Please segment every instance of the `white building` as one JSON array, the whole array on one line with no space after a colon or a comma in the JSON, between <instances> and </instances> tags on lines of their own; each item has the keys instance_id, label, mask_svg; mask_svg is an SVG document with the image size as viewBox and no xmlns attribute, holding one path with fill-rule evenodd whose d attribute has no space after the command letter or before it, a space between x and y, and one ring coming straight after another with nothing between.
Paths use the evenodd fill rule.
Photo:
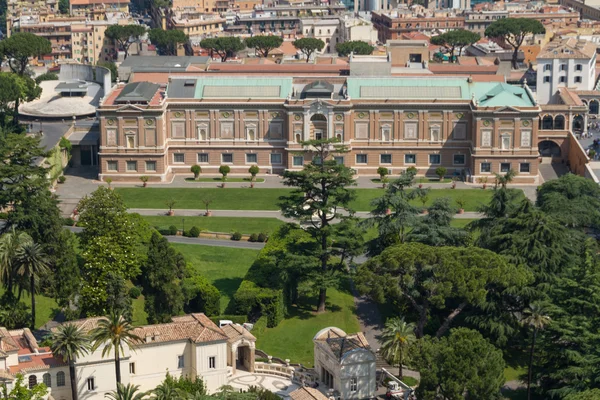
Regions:
<instances>
[{"instance_id":1,"label":"white building","mask_svg":"<svg viewBox=\"0 0 600 400\"><path fill-rule=\"evenodd\" d=\"M346 400L374 398L376 390L376 356L362 333L348 335L339 328L329 327L321 330L313 337L314 347L314 367L321 383L327 387L337 392L336 397Z\"/></svg>"},{"instance_id":2,"label":"white building","mask_svg":"<svg viewBox=\"0 0 600 400\"><path fill-rule=\"evenodd\" d=\"M335 45L340 42L339 35L340 20L337 18L326 19L306 18L301 19L302 33L305 37L321 39L326 44L321 53L330 53L335 52Z\"/></svg>"},{"instance_id":3,"label":"white building","mask_svg":"<svg viewBox=\"0 0 600 400\"><path fill-rule=\"evenodd\" d=\"M561 87L578 90L591 90L595 87L596 67L596 43L573 38L555 40L547 44L537 56L537 99L540 104L550 104Z\"/></svg>"},{"instance_id":4,"label":"white building","mask_svg":"<svg viewBox=\"0 0 600 400\"><path fill-rule=\"evenodd\" d=\"M339 42L356 41L363 41L372 45L377 44L378 35L377 31L371 22L363 18L346 17L340 19L339 38Z\"/></svg>"},{"instance_id":5,"label":"white building","mask_svg":"<svg viewBox=\"0 0 600 400\"><path fill-rule=\"evenodd\" d=\"M163 381L167 372L176 378L182 376L203 378L209 393L228 383L228 372L235 369L236 362L253 373L255 337L241 326L220 328L202 313L175 317L168 323L138 327L133 332L143 340L132 352L126 346L121 361L121 380L123 384L139 385L142 392L153 389ZM70 382L68 366L53 356L48 347L40 347L28 329L9 331L0 327L0 382L5 381L9 389L17 373L22 373L30 386L43 382L48 386L51 396L57 400L71 400ZM116 389L114 353L103 359L101 346L94 352L76 359L75 365L79 399L103 399L105 394ZM96 328L100 317L69 322L86 332Z\"/></svg>"}]
</instances>

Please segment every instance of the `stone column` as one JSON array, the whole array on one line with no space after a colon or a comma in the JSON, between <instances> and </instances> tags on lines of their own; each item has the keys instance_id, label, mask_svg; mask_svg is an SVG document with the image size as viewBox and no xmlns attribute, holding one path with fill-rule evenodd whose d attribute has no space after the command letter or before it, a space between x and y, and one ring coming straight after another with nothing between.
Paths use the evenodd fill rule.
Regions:
<instances>
[{"instance_id":1,"label":"stone column","mask_svg":"<svg viewBox=\"0 0 600 400\"><path fill-rule=\"evenodd\" d=\"M254 373L255 369L255 347L254 343L251 343L249 347L248 347L250 355L249 356L249 371L250 373Z\"/></svg>"}]
</instances>

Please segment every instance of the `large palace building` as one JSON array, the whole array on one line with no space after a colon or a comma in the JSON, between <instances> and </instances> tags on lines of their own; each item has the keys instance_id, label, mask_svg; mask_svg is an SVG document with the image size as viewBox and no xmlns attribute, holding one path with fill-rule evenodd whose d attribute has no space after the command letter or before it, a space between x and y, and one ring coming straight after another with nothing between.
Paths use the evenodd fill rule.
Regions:
<instances>
[{"instance_id":1,"label":"large palace building","mask_svg":"<svg viewBox=\"0 0 600 400\"><path fill-rule=\"evenodd\" d=\"M135 180L144 175L155 181L170 180L176 173L189 173L192 165L201 165L203 173L217 173L220 165L229 165L232 173L247 173L249 166L258 165L262 173L280 173L286 170L299 170L312 159L301 143L309 139L336 138L350 150L336 159L355 170L358 175L375 175L379 166L387 167L394 176L409 167L417 167L419 175L435 175L436 167L446 167L449 174L460 175L471 181L512 169L518 172L515 183L536 183L538 174L538 134L540 110L527 86L516 86L495 82L475 82L467 78L429 77L288 77L275 75L261 78L209 77L171 78L166 85L146 82L137 82L118 86L103 101L98 111L101 131L99 158L100 179Z\"/></svg>"}]
</instances>

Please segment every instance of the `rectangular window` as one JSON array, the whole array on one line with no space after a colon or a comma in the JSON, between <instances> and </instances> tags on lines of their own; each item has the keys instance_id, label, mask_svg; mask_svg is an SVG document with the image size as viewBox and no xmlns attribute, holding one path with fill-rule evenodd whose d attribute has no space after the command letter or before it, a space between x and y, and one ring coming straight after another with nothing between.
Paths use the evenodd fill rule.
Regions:
<instances>
[{"instance_id":1,"label":"rectangular window","mask_svg":"<svg viewBox=\"0 0 600 400\"><path fill-rule=\"evenodd\" d=\"M368 156L365 154L357 154L356 157L356 163L359 164L367 164L368 160Z\"/></svg>"},{"instance_id":2,"label":"rectangular window","mask_svg":"<svg viewBox=\"0 0 600 400\"><path fill-rule=\"evenodd\" d=\"M405 154L405 159L404 163L407 164L416 164L416 155L414 154Z\"/></svg>"},{"instance_id":3,"label":"rectangular window","mask_svg":"<svg viewBox=\"0 0 600 400\"><path fill-rule=\"evenodd\" d=\"M87 379L87 387L88 391L91 391L95 390L95 381L94 377L91 377Z\"/></svg>"},{"instance_id":4,"label":"rectangular window","mask_svg":"<svg viewBox=\"0 0 600 400\"><path fill-rule=\"evenodd\" d=\"M129 373L131 374L135 374L135 363L129 363Z\"/></svg>"},{"instance_id":5,"label":"rectangular window","mask_svg":"<svg viewBox=\"0 0 600 400\"><path fill-rule=\"evenodd\" d=\"M212 356L213 357L209 357L209 369L215 369L216 367L216 357Z\"/></svg>"},{"instance_id":6,"label":"rectangular window","mask_svg":"<svg viewBox=\"0 0 600 400\"><path fill-rule=\"evenodd\" d=\"M392 162L392 155L390 154L381 154L380 157L380 164L391 164Z\"/></svg>"},{"instance_id":7,"label":"rectangular window","mask_svg":"<svg viewBox=\"0 0 600 400\"><path fill-rule=\"evenodd\" d=\"M145 166L145 170L148 172L156 172L156 162L154 161L146 161Z\"/></svg>"},{"instance_id":8,"label":"rectangular window","mask_svg":"<svg viewBox=\"0 0 600 400\"><path fill-rule=\"evenodd\" d=\"M136 172L137 170L137 162L135 161L127 161L126 164L126 168L127 172Z\"/></svg>"},{"instance_id":9,"label":"rectangular window","mask_svg":"<svg viewBox=\"0 0 600 400\"><path fill-rule=\"evenodd\" d=\"M206 153L198 153L197 156L198 163L208 163L209 161L209 155Z\"/></svg>"},{"instance_id":10,"label":"rectangular window","mask_svg":"<svg viewBox=\"0 0 600 400\"><path fill-rule=\"evenodd\" d=\"M455 154L453 157L453 164L456 165L464 165L465 163L465 155L461 154Z\"/></svg>"},{"instance_id":11,"label":"rectangular window","mask_svg":"<svg viewBox=\"0 0 600 400\"><path fill-rule=\"evenodd\" d=\"M257 154L255 154L249 153L251 154L246 154L246 163L252 164L256 164L257 162Z\"/></svg>"},{"instance_id":12,"label":"rectangular window","mask_svg":"<svg viewBox=\"0 0 600 400\"><path fill-rule=\"evenodd\" d=\"M223 154L222 155L222 163L233 163L233 154L225 153Z\"/></svg>"},{"instance_id":13,"label":"rectangular window","mask_svg":"<svg viewBox=\"0 0 600 400\"><path fill-rule=\"evenodd\" d=\"M344 164L344 157L340 156L336 156L335 158L334 156L334 160L337 164L342 165Z\"/></svg>"},{"instance_id":14,"label":"rectangular window","mask_svg":"<svg viewBox=\"0 0 600 400\"><path fill-rule=\"evenodd\" d=\"M110 171L117 171L118 169L118 162L116 161L107 161L107 170Z\"/></svg>"},{"instance_id":15,"label":"rectangular window","mask_svg":"<svg viewBox=\"0 0 600 400\"><path fill-rule=\"evenodd\" d=\"M483 162L482 164L481 162L481 167L480 169L481 173L491 173L491 163L487 162Z\"/></svg>"},{"instance_id":16,"label":"rectangular window","mask_svg":"<svg viewBox=\"0 0 600 400\"><path fill-rule=\"evenodd\" d=\"M566 82L566 78L565 76L561 76L560 78L559 76L559 81L560 83L564 83Z\"/></svg>"},{"instance_id":17,"label":"rectangular window","mask_svg":"<svg viewBox=\"0 0 600 400\"><path fill-rule=\"evenodd\" d=\"M551 66L550 64L546 64L545 66L544 64L544 71L549 71L551 70Z\"/></svg>"},{"instance_id":18,"label":"rectangular window","mask_svg":"<svg viewBox=\"0 0 600 400\"><path fill-rule=\"evenodd\" d=\"M582 71L582 64L577 64L575 68L576 71Z\"/></svg>"},{"instance_id":19,"label":"rectangular window","mask_svg":"<svg viewBox=\"0 0 600 400\"><path fill-rule=\"evenodd\" d=\"M530 173L530 164L528 163L520 163L519 168L519 172L522 173Z\"/></svg>"},{"instance_id":20,"label":"rectangular window","mask_svg":"<svg viewBox=\"0 0 600 400\"><path fill-rule=\"evenodd\" d=\"M354 377L350 379L350 392L356 392L358 388L358 381L356 377Z\"/></svg>"},{"instance_id":21,"label":"rectangular window","mask_svg":"<svg viewBox=\"0 0 600 400\"><path fill-rule=\"evenodd\" d=\"M185 356L181 355L179 356L178 357L178 369L180 369L184 368L184 357Z\"/></svg>"},{"instance_id":22,"label":"rectangular window","mask_svg":"<svg viewBox=\"0 0 600 400\"><path fill-rule=\"evenodd\" d=\"M300 167L302 167L304 163L304 158L301 156L293 156L293 166Z\"/></svg>"},{"instance_id":23,"label":"rectangular window","mask_svg":"<svg viewBox=\"0 0 600 400\"><path fill-rule=\"evenodd\" d=\"M546 76L543 78L543 82L545 83L549 83L550 81L550 76Z\"/></svg>"},{"instance_id":24,"label":"rectangular window","mask_svg":"<svg viewBox=\"0 0 600 400\"><path fill-rule=\"evenodd\" d=\"M433 165L437 165L441 163L441 155L439 154L430 154L429 157L429 164Z\"/></svg>"},{"instance_id":25,"label":"rectangular window","mask_svg":"<svg viewBox=\"0 0 600 400\"><path fill-rule=\"evenodd\" d=\"M185 157L184 153L175 153L174 156L174 163L184 163L185 161Z\"/></svg>"},{"instance_id":26,"label":"rectangular window","mask_svg":"<svg viewBox=\"0 0 600 400\"><path fill-rule=\"evenodd\" d=\"M576 77L575 78L575 83L581 83L582 81L582 77L578 76Z\"/></svg>"},{"instance_id":27,"label":"rectangular window","mask_svg":"<svg viewBox=\"0 0 600 400\"><path fill-rule=\"evenodd\" d=\"M279 153L272 153L270 156L270 161L272 165L275 164L282 164L282 155Z\"/></svg>"},{"instance_id":28,"label":"rectangular window","mask_svg":"<svg viewBox=\"0 0 600 400\"><path fill-rule=\"evenodd\" d=\"M561 64L559 70L562 71L566 71L567 69L567 64Z\"/></svg>"},{"instance_id":29,"label":"rectangular window","mask_svg":"<svg viewBox=\"0 0 600 400\"><path fill-rule=\"evenodd\" d=\"M509 163L501 163L500 166L500 171L501 173L505 173L509 172L511 168L511 164Z\"/></svg>"}]
</instances>

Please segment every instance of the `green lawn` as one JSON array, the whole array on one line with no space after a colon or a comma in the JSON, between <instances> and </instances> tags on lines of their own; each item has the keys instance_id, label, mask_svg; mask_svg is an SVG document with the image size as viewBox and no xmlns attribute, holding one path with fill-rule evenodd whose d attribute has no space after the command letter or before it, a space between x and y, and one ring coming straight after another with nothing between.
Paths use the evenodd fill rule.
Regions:
<instances>
[{"instance_id":1,"label":"green lawn","mask_svg":"<svg viewBox=\"0 0 600 400\"><path fill-rule=\"evenodd\" d=\"M272 233L285 222L275 218L260 218L246 217L242 218L230 217L206 217L198 216L192 217L188 216L184 217L154 216L144 216L143 218L152 226L162 229L166 229L171 225L175 225L178 229L182 229L184 223L187 230L194 226L198 227L202 231L230 233L237 232L244 234L261 233L261 232Z\"/></svg>"},{"instance_id":2,"label":"green lawn","mask_svg":"<svg viewBox=\"0 0 600 400\"><path fill-rule=\"evenodd\" d=\"M204 209L205 205L201 201L204 197L208 196L214 199L209 208L215 210L277 210L278 196L287 195L291 190L282 188L277 189L221 188L117 188L116 190L123 198L129 208L146 208L167 209L166 202L170 199L176 199L175 209ZM428 195L428 204L441 197L449 197L454 201L459 198L464 199L466 203L464 207L466 211L475 211L480 204L487 203L492 195L492 190L472 189L431 189ZM357 199L351 204L352 208L358 211L367 211L371 210L370 202L374 199L382 196L384 192L382 189L356 189ZM419 201L415 201L415 205L421 205Z\"/></svg>"},{"instance_id":3,"label":"green lawn","mask_svg":"<svg viewBox=\"0 0 600 400\"><path fill-rule=\"evenodd\" d=\"M36 303L36 316L35 327L38 328L50 321L54 318L55 314L58 310L58 306L55 300L49 297L43 295L35 295ZM31 311L31 298L28 293L23 292L21 298L21 302L25 303L29 311ZM0 296L5 291L0 288Z\"/></svg>"},{"instance_id":4,"label":"green lawn","mask_svg":"<svg viewBox=\"0 0 600 400\"><path fill-rule=\"evenodd\" d=\"M206 177L202 178L202 177L198 179L190 178L185 178L186 183L187 182L217 182L222 183L222 178L220 177ZM251 182L251 178L227 178L226 182ZM254 182L259 183L265 182L263 178L256 178Z\"/></svg>"},{"instance_id":5,"label":"green lawn","mask_svg":"<svg viewBox=\"0 0 600 400\"><path fill-rule=\"evenodd\" d=\"M184 255L187 262L191 264L194 268L211 281L221 291L221 311L224 312L247 272L249 268L256 258L258 254L259 250L241 249L172 243L173 247Z\"/></svg>"},{"instance_id":6,"label":"green lawn","mask_svg":"<svg viewBox=\"0 0 600 400\"><path fill-rule=\"evenodd\" d=\"M504 371L504 374L506 381L520 380L520 376L526 374L526 367L516 366L517 367L511 366L507 366Z\"/></svg>"},{"instance_id":7,"label":"green lawn","mask_svg":"<svg viewBox=\"0 0 600 400\"><path fill-rule=\"evenodd\" d=\"M298 307L293 307L289 309L290 316L274 328L267 328L262 334L258 335L256 347L271 355L284 359L288 358L295 363L299 362L309 367L314 365L312 338L319 330L331 326L338 327L348 333L354 333L360 331L360 326L355 314L355 308L353 296L348 292L329 289L327 293L327 312L320 314L316 314L316 300L312 297L309 303L305 298Z\"/></svg>"}]
</instances>

